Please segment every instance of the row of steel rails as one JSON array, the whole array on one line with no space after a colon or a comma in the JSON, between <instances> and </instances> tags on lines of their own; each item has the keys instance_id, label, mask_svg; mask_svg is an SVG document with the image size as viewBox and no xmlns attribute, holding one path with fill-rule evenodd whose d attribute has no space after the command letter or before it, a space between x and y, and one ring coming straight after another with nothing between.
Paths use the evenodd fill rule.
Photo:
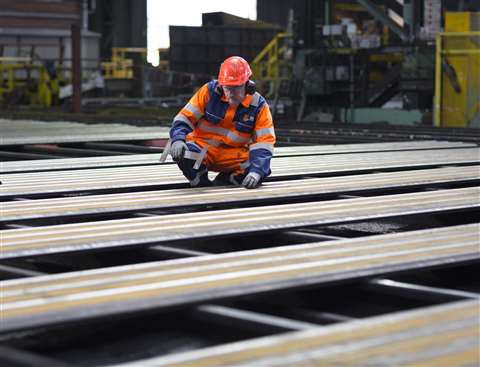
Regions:
<instances>
[{"instance_id":1,"label":"row of steel rails","mask_svg":"<svg viewBox=\"0 0 480 367\"><path fill-rule=\"evenodd\" d=\"M408 126L384 124L380 123L359 123L355 124L341 123L326 123L302 121L286 121L276 121L276 127L277 141L285 145L312 144L337 144L360 143L376 142L381 141L388 142L418 140L443 140L468 142L480 144L480 131L477 127L465 128L444 128L440 129L428 126L416 125Z\"/></svg>"},{"instance_id":2,"label":"row of steel rails","mask_svg":"<svg viewBox=\"0 0 480 367\"><path fill-rule=\"evenodd\" d=\"M122 123L83 123L67 121L54 121L46 122L31 120L16 120L0 119L0 128L2 135L0 142L0 160L5 163L18 161L55 159L59 160L63 158L83 157L114 156L161 152L162 148L169 136L169 128L154 125L141 127Z\"/></svg>"},{"instance_id":3,"label":"row of steel rails","mask_svg":"<svg viewBox=\"0 0 480 367\"><path fill-rule=\"evenodd\" d=\"M84 123L61 121L44 122L27 120L14 120L0 119L0 128L2 135L0 142L0 159L5 162L9 161L91 157L106 156L131 155L161 153L168 137L170 121L138 121L139 126L135 126L135 121L102 124L97 122ZM434 129L429 127L387 126L371 124L338 124L279 121L276 125L276 130L278 145L287 146L326 144L336 144L334 151L356 152L357 148L350 147L354 144L362 143L362 151L386 150L398 150L396 142L411 143L411 149L431 148L426 143L436 142L435 149L439 148L439 143L451 142L480 144L480 134L478 129L468 128L461 129L455 128ZM299 154L308 154L307 150ZM400 150L406 150L406 147L401 147ZM377 146L381 141L385 142Z\"/></svg>"},{"instance_id":4,"label":"row of steel rails","mask_svg":"<svg viewBox=\"0 0 480 367\"><path fill-rule=\"evenodd\" d=\"M272 162L272 174L260 189L252 190L234 187L188 188L173 162L158 163L158 157L145 155L4 162L1 167L0 201L1 205L0 290L1 294L0 361L4 365L48 366L103 365L239 365L360 364L391 365L410 364L441 365L478 364L480 282L476 276L480 254L478 214L480 210L480 149L474 144L440 142L403 143L279 148Z\"/></svg>"}]
</instances>

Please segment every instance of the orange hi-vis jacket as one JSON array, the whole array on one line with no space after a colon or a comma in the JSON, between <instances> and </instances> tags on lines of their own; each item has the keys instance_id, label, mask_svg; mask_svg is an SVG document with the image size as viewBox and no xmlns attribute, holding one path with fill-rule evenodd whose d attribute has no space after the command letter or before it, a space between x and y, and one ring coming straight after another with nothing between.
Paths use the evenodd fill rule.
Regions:
<instances>
[{"instance_id":1,"label":"orange hi-vis jacket","mask_svg":"<svg viewBox=\"0 0 480 367\"><path fill-rule=\"evenodd\" d=\"M214 80L201 87L175 117L170 132L172 142L179 140L187 141L189 150L194 150L198 152L208 146L206 155L203 161L207 168L214 171L241 173L245 171L258 173L262 178L270 175L270 161L273 155L275 136L272 118L268 105L263 97L257 91L252 95L247 94L241 104L237 106L230 106L216 80Z\"/></svg>"}]
</instances>

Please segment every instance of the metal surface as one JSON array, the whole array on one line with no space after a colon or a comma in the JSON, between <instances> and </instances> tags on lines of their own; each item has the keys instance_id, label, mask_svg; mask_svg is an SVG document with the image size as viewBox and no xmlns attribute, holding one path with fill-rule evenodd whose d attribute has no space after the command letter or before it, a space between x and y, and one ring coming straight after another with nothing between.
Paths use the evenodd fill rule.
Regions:
<instances>
[{"instance_id":1,"label":"metal surface","mask_svg":"<svg viewBox=\"0 0 480 367\"><path fill-rule=\"evenodd\" d=\"M375 279L370 281L367 287L381 293L399 294L408 297L419 297L425 299L443 300L448 299L480 299L480 293L476 293L453 289L444 288L401 282L388 279Z\"/></svg>"},{"instance_id":2,"label":"metal surface","mask_svg":"<svg viewBox=\"0 0 480 367\"><path fill-rule=\"evenodd\" d=\"M363 123L347 124L311 122L289 120L277 122L275 129L277 140L290 143L331 144L334 142L349 143L410 140L441 140L471 142L478 144L480 143L480 130L473 128L444 128L440 129L433 127L409 126L395 125L381 126L373 124ZM294 130L291 126L295 126Z\"/></svg>"},{"instance_id":3,"label":"metal surface","mask_svg":"<svg viewBox=\"0 0 480 367\"><path fill-rule=\"evenodd\" d=\"M2 132L2 139L0 139L0 146L35 144L60 143L85 142L92 141L108 141L165 139L169 139L169 128L165 127L140 127L124 124L85 124L65 121L47 122L24 120L14 120L0 119L0 129Z\"/></svg>"},{"instance_id":4,"label":"metal surface","mask_svg":"<svg viewBox=\"0 0 480 367\"><path fill-rule=\"evenodd\" d=\"M4 281L0 283L2 290L2 330L6 331L94 317L197 302L230 296L270 291L389 273L401 270L421 268L480 258L478 233L479 224L366 237L357 239L324 242L231 253L83 271ZM282 207L278 207L276 225L280 227L280 213L289 218L289 222L295 221L294 214L285 212ZM56 241L53 235L55 228L51 226L42 232L50 238L50 246ZM423 207L417 196L410 195L410 206ZM116 221L123 229L124 238L132 228L126 226L127 221ZM169 232L166 219L162 225L156 224L155 229L160 232ZM36 245L41 244L42 239L39 233L35 237L30 237L30 243ZM12 239L6 234L4 247L11 247ZM358 211L354 204L345 202L353 214ZM27 240L32 231L17 232ZM66 226L56 228L67 236ZM233 225L235 219L226 217L226 221ZM91 224L70 226L76 228L91 226ZM313 217L312 212L298 216ZM251 213L247 213L247 222L251 222ZM218 221L217 228L225 224ZM69 236L81 236L70 232ZM296 207L294 212L304 209Z\"/></svg>"},{"instance_id":5,"label":"metal surface","mask_svg":"<svg viewBox=\"0 0 480 367\"><path fill-rule=\"evenodd\" d=\"M81 191L113 189L134 187L157 186L177 184L186 184L186 180L175 165L127 167L75 170L57 172L42 172L10 174L2 175L2 185L0 185L0 197L59 193ZM272 178L295 177L313 175L329 175L337 173L350 173L383 169L417 168L453 164L471 164L480 162L480 150L476 148L449 150L426 150L419 153L415 151L397 152L385 152L318 156L288 157L272 160Z\"/></svg>"},{"instance_id":6,"label":"metal surface","mask_svg":"<svg viewBox=\"0 0 480 367\"><path fill-rule=\"evenodd\" d=\"M86 158L68 158L60 160L56 159L48 160L38 160L3 162L0 168L0 173L32 172L36 171L65 170L83 168L116 167L140 165L149 165L158 164L161 154L134 154L136 155ZM313 155L336 154L390 151L425 150L436 149L473 148L478 146L472 143L440 141L414 141L412 142L399 142L383 143L361 144L327 145L285 147L276 147L274 157L280 157ZM169 156L166 162L173 163ZM140 148L147 149L147 147L137 147ZM107 149L110 145L106 144Z\"/></svg>"},{"instance_id":7,"label":"metal surface","mask_svg":"<svg viewBox=\"0 0 480 367\"><path fill-rule=\"evenodd\" d=\"M41 366L58 367L74 367L72 364L52 359L38 354L23 350L20 350L2 345L0 348L0 364L4 366L15 367L37 367Z\"/></svg>"},{"instance_id":8,"label":"metal surface","mask_svg":"<svg viewBox=\"0 0 480 367\"><path fill-rule=\"evenodd\" d=\"M374 197L293 204L211 211L198 213L179 214L61 225L0 231L2 242L0 250L0 259L34 256L76 251L88 251L137 245L156 244L178 240L235 235L265 231L273 231L326 224L345 223L363 220L428 213L437 213L449 211L478 209L480 205L480 188L455 189L409 194L389 195Z\"/></svg>"},{"instance_id":9,"label":"metal surface","mask_svg":"<svg viewBox=\"0 0 480 367\"><path fill-rule=\"evenodd\" d=\"M455 184L480 181L479 170L478 166L467 166L465 167L447 167L435 169L407 171L326 178L271 182L266 183L256 190L246 190L242 187L211 187L207 188L167 190L84 196L5 202L1 203L2 215L0 222L16 221L20 220L97 214L104 213L118 213L122 211L138 211L149 209L175 208L189 206L198 206L227 203L260 201L265 202L298 197L308 197L331 194L339 194L351 192L363 192L384 189L429 186L447 183Z\"/></svg>"},{"instance_id":10,"label":"metal surface","mask_svg":"<svg viewBox=\"0 0 480 367\"><path fill-rule=\"evenodd\" d=\"M29 277L34 276L43 275L43 273L37 271L25 269L18 267L0 264L0 274L5 273L10 275L14 275L16 277Z\"/></svg>"},{"instance_id":11,"label":"metal surface","mask_svg":"<svg viewBox=\"0 0 480 367\"><path fill-rule=\"evenodd\" d=\"M184 352L167 356L141 360L119 365L125 367L140 366L144 367L163 366L291 366L302 365L329 366L387 366L391 365L458 366L477 365L480 361L478 351L480 319L478 301L463 301L445 305L426 307L411 311L406 311L335 325L227 344L191 352Z\"/></svg>"},{"instance_id":12,"label":"metal surface","mask_svg":"<svg viewBox=\"0 0 480 367\"><path fill-rule=\"evenodd\" d=\"M215 305L201 305L195 309L194 314L203 320L207 318L211 319L213 323L218 323L218 322L227 324L231 327L235 323L239 324L241 328L251 327L258 331L259 328L265 331L272 332L296 331L316 327L316 324L279 317L257 312L250 311Z\"/></svg>"},{"instance_id":13,"label":"metal surface","mask_svg":"<svg viewBox=\"0 0 480 367\"><path fill-rule=\"evenodd\" d=\"M357 2L365 7L371 15L372 15L383 24L385 25L396 34L405 42L411 41L413 38L405 30L405 29L400 26L389 16L382 10L378 8L376 4L369 0L357 0Z\"/></svg>"}]
</instances>

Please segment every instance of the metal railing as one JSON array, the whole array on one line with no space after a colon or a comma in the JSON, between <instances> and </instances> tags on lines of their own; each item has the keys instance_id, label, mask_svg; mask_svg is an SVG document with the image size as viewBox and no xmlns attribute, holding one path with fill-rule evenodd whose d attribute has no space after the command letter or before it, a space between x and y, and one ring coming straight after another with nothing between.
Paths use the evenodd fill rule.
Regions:
<instances>
[{"instance_id":1,"label":"metal railing","mask_svg":"<svg viewBox=\"0 0 480 367\"><path fill-rule=\"evenodd\" d=\"M293 36L288 33L280 33L275 36L255 58L251 64L254 77L257 82L266 82L271 84L270 91L274 92L282 79L288 79L291 73L289 64L285 57L288 50L288 46L287 41Z\"/></svg>"},{"instance_id":2,"label":"metal railing","mask_svg":"<svg viewBox=\"0 0 480 367\"><path fill-rule=\"evenodd\" d=\"M103 77L107 79L132 79L134 76L133 68L134 66L134 60L130 58L127 58L127 54L131 54L133 53L140 54L146 61L147 49L145 48L112 48L112 56L111 61L103 62L101 64Z\"/></svg>"}]
</instances>

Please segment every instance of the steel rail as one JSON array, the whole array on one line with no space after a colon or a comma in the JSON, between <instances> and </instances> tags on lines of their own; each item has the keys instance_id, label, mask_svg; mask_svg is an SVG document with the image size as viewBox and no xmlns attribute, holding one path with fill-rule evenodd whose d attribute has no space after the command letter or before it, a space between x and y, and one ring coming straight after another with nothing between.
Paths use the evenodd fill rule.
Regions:
<instances>
[{"instance_id":1,"label":"steel rail","mask_svg":"<svg viewBox=\"0 0 480 367\"><path fill-rule=\"evenodd\" d=\"M365 237L357 239L339 240L198 257L138 264L4 281L0 282L2 293L2 330L6 331L48 324L155 308L183 305L232 296L329 283L341 280L396 272L402 270L431 267L480 258L478 230L479 224L468 225Z\"/></svg>"},{"instance_id":2,"label":"steel rail","mask_svg":"<svg viewBox=\"0 0 480 367\"><path fill-rule=\"evenodd\" d=\"M169 139L169 134L168 130L146 131L104 132L89 132L69 129L64 131L57 131L50 134L45 133L43 134L29 134L29 136L3 136L0 145L1 146L25 145L38 144L53 144L72 143L100 141L125 141L142 140L165 139Z\"/></svg>"},{"instance_id":3,"label":"steel rail","mask_svg":"<svg viewBox=\"0 0 480 367\"><path fill-rule=\"evenodd\" d=\"M319 366L388 365L403 365L446 366L475 365L479 364L478 345L479 340L478 331L480 322L478 301L462 301L444 305L425 307L411 311L406 311L328 326L260 338L161 357L140 360L117 365L122 367L187 366L288 366L307 364Z\"/></svg>"},{"instance_id":4,"label":"steel rail","mask_svg":"<svg viewBox=\"0 0 480 367\"><path fill-rule=\"evenodd\" d=\"M135 246L189 239L204 238L281 230L336 223L345 223L357 221L408 215L478 209L480 205L480 187L407 194L389 195L374 197L267 206L237 209L219 210L198 213L178 214L71 224L5 230L1 231L2 245L0 249L0 259L34 256L66 252L87 251L128 246Z\"/></svg>"},{"instance_id":5,"label":"steel rail","mask_svg":"<svg viewBox=\"0 0 480 367\"><path fill-rule=\"evenodd\" d=\"M64 143L94 141L142 140L161 139L169 139L169 127L140 127L124 124L86 124L62 121L54 122L46 122L23 120L10 120L0 119L0 129L2 132L2 139L0 139L0 146L22 145L31 144Z\"/></svg>"},{"instance_id":6,"label":"steel rail","mask_svg":"<svg viewBox=\"0 0 480 367\"><path fill-rule=\"evenodd\" d=\"M143 166L77 170L57 172L42 172L7 174L2 175L2 185L0 185L0 197L47 194L95 190L108 190L132 187L157 186L177 184L185 184L186 180L175 165L160 165L158 166ZM330 175L340 173L357 173L368 171L384 169L406 169L461 164L475 164L480 162L480 149L473 148L449 150L425 150L420 153L415 151L350 154L318 156L288 157L272 160L272 179L313 175Z\"/></svg>"},{"instance_id":7,"label":"steel rail","mask_svg":"<svg viewBox=\"0 0 480 367\"><path fill-rule=\"evenodd\" d=\"M149 165L158 164L161 154L151 154L137 154L125 156L111 156L80 158L68 158L60 160L56 159L30 160L3 162L0 168L0 173L8 173L74 169L85 168L112 167L140 165ZM334 154L357 153L384 151L399 151L416 150L439 149L448 149L478 147L474 144L459 142L437 141L414 141L412 142L403 142L360 144L329 145L284 147L279 147L275 148L275 157ZM166 163L174 163L169 156Z\"/></svg>"},{"instance_id":8,"label":"steel rail","mask_svg":"<svg viewBox=\"0 0 480 367\"><path fill-rule=\"evenodd\" d=\"M287 181L268 182L255 190L247 190L236 187L214 187L195 189L181 189L84 196L4 202L0 204L2 211L0 222L8 222L32 219L42 219L56 217L91 215L105 213L118 213L124 211L173 208L242 202L267 202L282 199L308 197L331 194L339 194L353 192L363 192L396 188L405 188L427 186L450 183L460 184L468 182L472 183L480 181L479 168L474 165L464 167L447 167L435 169L383 173Z\"/></svg>"}]
</instances>

